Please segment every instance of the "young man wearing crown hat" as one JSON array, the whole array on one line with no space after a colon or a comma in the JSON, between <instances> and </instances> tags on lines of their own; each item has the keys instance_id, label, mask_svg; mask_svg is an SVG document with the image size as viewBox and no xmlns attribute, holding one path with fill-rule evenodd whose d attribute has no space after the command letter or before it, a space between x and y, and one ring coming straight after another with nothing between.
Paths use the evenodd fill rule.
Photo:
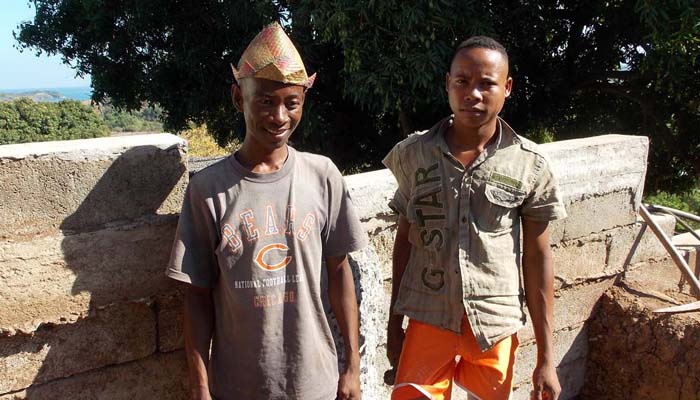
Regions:
<instances>
[{"instance_id":1,"label":"young man wearing crown hat","mask_svg":"<svg viewBox=\"0 0 700 400\"><path fill-rule=\"evenodd\" d=\"M246 48L236 68L232 66L237 85L232 86L233 104L244 115L246 131L242 147L229 157L195 174L189 182L166 275L188 284L185 299L185 345L192 399L286 399L319 400L360 398L358 333L358 313L353 278L346 254L364 247L366 239L339 171L328 158L295 150L286 143L300 121L307 89L312 86L315 76L308 77L298 51L277 23L264 28ZM345 343L346 365L339 375L334 343L321 298L322 259L328 276L328 295Z\"/></svg>"},{"instance_id":2,"label":"young man wearing crown hat","mask_svg":"<svg viewBox=\"0 0 700 400\"><path fill-rule=\"evenodd\" d=\"M392 399L450 399L453 381L479 400L507 400L511 393L514 359L518 344L516 333L524 324L523 300L527 300L538 350L537 364L533 373L532 399L556 400L560 391L553 358L552 341L553 268L547 222L565 217L566 213L548 160L534 143L517 135L498 115L511 91L512 86L506 49L490 37L473 37L462 42L455 51L446 76L445 86L452 115L443 119L428 131L413 135L396 145L384 160L399 184L390 205L399 215L393 258L392 314L388 326L387 356L393 366L398 365ZM402 328L403 316L410 317L405 334ZM520 245L522 224L522 254Z\"/></svg>"}]
</instances>

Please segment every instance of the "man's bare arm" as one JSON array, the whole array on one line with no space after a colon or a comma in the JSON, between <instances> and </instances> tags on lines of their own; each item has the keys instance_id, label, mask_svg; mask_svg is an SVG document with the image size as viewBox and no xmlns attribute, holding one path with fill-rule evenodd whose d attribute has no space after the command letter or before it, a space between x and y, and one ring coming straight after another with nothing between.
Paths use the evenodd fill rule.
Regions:
<instances>
[{"instance_id":1,"label":"man's bare arm","mask_svg":"<svg viewBox=\"0 0 700 400\"><path fill-rule=\"evenodd\" d=\"M407 219L403 215L399 215L397 231L392 256L392 289L387 331L387 356L392 367L397 368L402 348L404 337L404 332L402 327L404 315L394 315L394 306L397 299L401 281L410 257L411 251L411 243L409 242L408 235L410 225Z\"/></svg>"},{"instance_id":2,"label":"man's bare arm","mask_svg":"<svg viewBox=\"0 0 700 400\"><path fill-rule=\"evenodd\" d=\"M186 290L184 306L184 337L190 387L190 399L195 400L210 400L207 370L209 359L210 344L214 327L214 309L210 289L188 285Z\"/></svg>"},{"instance_id":3,"label":"man's bare arm","mask_svg":"<svg viewBox=\"0 0 700 400\"><path fill-rule=\"evenodd\" d=\"M328 293L331 306L338 322L345 345L346 362L346 370L341 373L338 385L338 398L343 400L348 399L356 400L361 398L360 382L359 323L358 309L353 275L346 255L335 257L329 257L325 258L328 275Z\"/></svg>"},{"instance_id":4,"label":"man's bare arm","mask_svg":"<svg viewBox=\"0 0 700 400\"><path fill-rule=\"evenodd\" d=\"M553 288L554 276L552 255L549 242L550 236L547 222L529 221L523 219L523 269L526 300L532 321L538 352L536 368L533 372L534 398L538 400L542 399L557 400L561 389L556 372L556 366L553 357L552 329L553 309Z\"/></svg>"}]
</instances>

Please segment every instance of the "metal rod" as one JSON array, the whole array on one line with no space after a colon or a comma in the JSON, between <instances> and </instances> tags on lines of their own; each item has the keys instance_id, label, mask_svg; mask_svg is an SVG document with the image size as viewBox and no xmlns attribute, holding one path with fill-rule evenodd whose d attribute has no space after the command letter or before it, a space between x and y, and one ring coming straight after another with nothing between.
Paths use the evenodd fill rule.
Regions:
<instances>
[{"instance_id":1,"label":"metal rod","mask_svg":"<svg viewBox=\"0 0 700 400\"><path fill-rule=\"evenodd\" d=\"M697 232L690 226L686 222L681 219L676 219L676 221L680 224L693 236L700 242L700 234Z\"/></svg>"},{"instance_id":2,"label":"metal rod","mask_svg":"<svg viewBox=\"0 0 700 400\"><path fill-rule=\"evenodd\" d=\"M695 290L695 296L700 298L700 283L688 265L683 257L674 246L670 239L666 234L652 218L645 205L640 205L639 210L640 215L655 234L676 264Z\"/></svg>"},{"instance_id":3,"label":"metal rod","mask_svg":"<svg viewBox=\"0 0 700 400\"><path fill-rule=\"evenodd\" d=\"M696 222L700 222L700 217L696 216L696 215L668 207L656 205L651 204L647 207L653 210L656 209L661 210L686 219Z\"/></svg>"},{"instance_id":4,"label":"metal rod","mask_svg":"<svg viewBox=\"0 0 700 400\"><path fill-rule=\"evenodd\" d=\"M654 313L674 313L685 312L696 311L700 310L700 301L692 303L664 308L653 310Z\"/></svg>"},{"instance_id":5,"label":"metal rod","mask_svg":"<svg viewBox=\"0 0 700 400\"><path fill-rule=\"evenodd\" d=\"M681 218L673 213L668 208L664 209L659 208L659 206L655 206L651 205L652 206L648 206L649 211L654 212L662 213L674 217L675 221L683 227L689 233L693 236L700 242L700 234L697 232L687 223Z\"/></svg>"}]
</instances>

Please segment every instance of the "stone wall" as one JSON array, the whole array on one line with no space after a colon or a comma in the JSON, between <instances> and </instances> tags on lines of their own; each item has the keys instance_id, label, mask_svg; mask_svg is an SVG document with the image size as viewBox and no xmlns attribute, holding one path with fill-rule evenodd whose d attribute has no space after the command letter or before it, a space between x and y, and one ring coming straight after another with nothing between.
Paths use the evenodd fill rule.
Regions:
<instances>
[{"instance_id":1,"label":"stone wall","mask_svg":"<svg viewBox=\"0 0 700 400\"><path fill-rule=\"evenodd\" d=\"M186 399L185 366L179 327L180 303L177 285L165 278L163 271L168 258L183 193L187 183L185 142L171 134L152 135L0 146L0 294L0 399L132 399L137 398Z\"/></svg>"},{"instance_id":2,"label":"stone wall","mask_svg":"<svg viewBox=\"0 0 700 400\"><path fill-rule=\"evenodd\" d=\"M188 174L185 142L172 135L162 134L20 145L0 146L0 263L0 400L29 398L178 399L186 397L186 368L182 351L180 287L163 276ZM642 192L648 146L647 138L611 135L544 145L565 195L569 218L552 226L552 238L556 267L555 349L566 400L581 392L588 352L587 324L601 295L625 271L651 260L665 258L665 252L636 220L636 211ZM372 244L350 257L357 281L361 316L362 381L365 399L387 399L390 387L383 383L387 365L384 348L391 273L390 260L396 219L386 205L396 186L388 171L382 170L345 178ZM520 345L514 399L526 399L536 350L530 326L520 333ZM656 217L668 232L673 231L673 221L667 217Z\"/></svg>"}]
</instances>

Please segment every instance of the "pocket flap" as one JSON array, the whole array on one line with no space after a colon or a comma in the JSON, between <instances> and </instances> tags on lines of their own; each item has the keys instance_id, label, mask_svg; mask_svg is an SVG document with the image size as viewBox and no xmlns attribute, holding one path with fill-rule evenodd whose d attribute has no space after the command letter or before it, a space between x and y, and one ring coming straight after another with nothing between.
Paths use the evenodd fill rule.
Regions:
<instances>
[{"instance_id":1,"label":"pocket flap","mask_svg":"<svg viewBox=\"0 0 700 400\"><path fill-rule=\"evenodd\" d=\"M485 186L485 196L491 203L508 208L513 208L521 205L525 197L525 193L514 188L496 186L488 182Z\"/></svg>"}]
</instances>

